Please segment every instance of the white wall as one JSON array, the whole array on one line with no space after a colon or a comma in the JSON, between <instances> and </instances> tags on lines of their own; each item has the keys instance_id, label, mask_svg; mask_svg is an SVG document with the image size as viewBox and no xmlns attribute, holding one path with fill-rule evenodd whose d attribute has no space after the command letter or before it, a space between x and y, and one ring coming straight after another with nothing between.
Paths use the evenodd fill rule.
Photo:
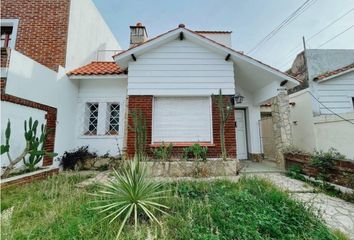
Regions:
<instances>
[{"instance_id":1,"label":"white wall","mask_svg":"<svg viewBox=\"0 0 354 240\"><path fill-rule=\"evenodd\" d=\"M259 120L261 119L260 112L260 108L259 104L258 106L254 104L254 99L253 94L252 94L245 90L241 88L239 83L240 79L236 78L236 86L237 92L244 96L244 100L243 103L234 105L237 108L242 108L246 109L246 118L247 132L248 152L251 153L257 154L262 152L260 138L260 129ZM237 115L237 110L236 113Z\"/></svg>"},{"instance_id":2,"label":"white wall","mask_svg":"<svg viewBox=\"0 0 354 240\"><path fill-rule=\"evenodd\" d=\"M127 79L120 79L82 79L79 83L79 92L78 97L76 100L77 104L76 117L75 146L78 147L88 145L90 150L96 152L100 155L107 153L113 156L118 154L118 147L123 151L124 127L125 105L126 99L127 83ZM99 134L96 136L87 136L83 135L83 130L85 103L88 102L95 102L99 103L99 108L104 111L99 111L99 120L98 124L101 129L104 128L106 118L105 113L105 104L108 102L118 102L120 106L119 135L115 136L109 136L104 134Z\"/></svg>"},{"instance_id":3,"label":"white wall","mask_svg":"<svg viewBox=\"0 0 354 240\"><path fill-rule=\"evenodd\" d=\"M223 90L223 94L234 94L234 76L233 65L231 61L225 61L225 56L217 54L186 39L182 41L178 40L170 42L164 45L149 51L138 57L136 62L132 61L129 64L129 70L128 95L135 95L184 96L209 96L212 94L217 94L220 88Z\"/></svg>"},{"instance_id":4,"label":"white wall","mask_svg":"<svg viewBox=\"0 0 354 240\"><path fill-rule=\"evenodd\" d=\"M221 34L223 33L198 33L208 38L221 44L231 48L232 47L231 34L232 33Z\"/></svg>"},{"instance_id":5,"label":"white wall","mask_svg":"<svg viewBox=\"0 0 354 240\"><path fill-rule=\"evenodd\" d=\"M292 125L293 139L293 145L299 148L308 152L312 152L316 146L316 140L314 126L314 122L312 108L312 96L309 94L308 89L305 89L300 91L293 94L289 95L289 102L294 102L296 106L290 106L290 117Z\"/></svg>"},{"instance_id":6,"label":"white wall","mask_svg":"<svg viewBox=\"0 0 354 240\"><path fill-rule=\"evenodd\" d=\"M118 42L104 20L92 1L90 0L71 0L68 32L68 36L66 60L66 66L67 70L71 70L95 60L97 55L97 50L120 50L121 48ZM108 60L112 61L113 52L107 52L104 57L101 53L99 61Z\"/></svg>"},{"instance_id":7,"label":"white wall","mask_svg":"<svg viewBox=\"0 0 354 240\"><path fill-rule=\"evenodd\" d=\"M354 125L347 122L334 115L322 115L314 118L315 133L317 141L316 145L317 149L326 151L332 147L336 149L350 159L354 159ZM354 123L354 112L340 115L349 120Z\"/></svg>"},{"instance_id":8,"label":"white wall","mask_svg":"<svg viewBox=\"0 0 354 240\"><path fill-rule=\"evenodd\" d=\"M76 114L76 105L74 104L77 100L77 95L78 91L77 84L73 81L68 79L63 68L59 68L59 73L56 72L36 62L24 55L12 49L11 54L11 59L8 71L6 89L6 93L26 99L48 105L57 108L57 125L55 141L55 152L61 155L67 150L73 148L75 139L74 137Z\"/></svg>"},{"instance_id":9,"label":"white wall","mask_svg":"<svg viewBox=\"0 0 354 240\"><path fill-rule=\"evenodd\" d=\"M28 121L29 117L32 117L33 121L38 120L39 122L39 126L37 132L40 136L40 125L46 122L45 117L46 112L36 109L31 108L8 102L1 101L1 144L5 143L5 137L4 133L7 126L7 121L10 120L11 125L10 148L10 155L13 159L17 157L21 154L25 147L26 142L24 136L24 120ZM1 155L1 166L7 166L9 162L6 154ZM24 166L22 160L16 167ZM41 163L38 164L41 165Z\"/></svg>"},{"instance_id":10,"label":"white wall","mask_svg":"<svg viewBox=\"0 0 354 240\"><path fill-rule=\"evenodd\" d=\"M342 75L322 82L314 83L313 84L314 89L316 96L325 106L331 110L336 113L340 113L353 112L354 108L352 99L354 96L354 71L347 73ZM333 114L323 106L319 104L320 114Z\"/></svg>"}]
</instances>

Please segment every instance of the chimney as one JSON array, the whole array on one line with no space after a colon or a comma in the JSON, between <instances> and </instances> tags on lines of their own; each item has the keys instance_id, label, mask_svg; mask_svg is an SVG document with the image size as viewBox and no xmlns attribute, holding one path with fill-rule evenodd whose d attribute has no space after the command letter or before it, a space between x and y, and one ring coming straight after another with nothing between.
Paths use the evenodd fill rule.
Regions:
<instances>
[{"instance_id":1,"label":"chimney","mask_svg":"<svg viewBox=\"0 0 354 240\"><path fill-rule=\"evenodd\" d=\"M146 41L148 36L147 33L145 26L141 25L143 24L139 22L134 26L130 26L131 33L130 34L130 48L138 45Z\"/></svg>"}]
</instances>

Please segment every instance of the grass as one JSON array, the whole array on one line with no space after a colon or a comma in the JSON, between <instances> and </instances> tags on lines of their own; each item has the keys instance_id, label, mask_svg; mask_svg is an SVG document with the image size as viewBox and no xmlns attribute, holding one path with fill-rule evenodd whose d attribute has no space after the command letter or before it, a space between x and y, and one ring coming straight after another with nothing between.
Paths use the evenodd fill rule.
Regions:
<instances>
[{"instance_id":1,"label":"grass","mask_svg":"<svg viewBox=\"0 0 354 240\"><path fill-rule=\"evenodd\" d=\"M138 234L134 234L133 224L129 224L122 232L122 239L186 239L310 239L346 239L338 232L333 232L326 227L320 219L313 214L303 205L290 199L287 194L278 190L267 181L256 179L241 179L237 184L226 181L202 182L184 182L172 183L168 185L171 196L165 203L171 207L168 216L159 216L163 224L162 228L147 221L139 225ZM108 225L109 223L100 221L103 216L89 209L92 198L88 193L94 192L98 189L94 186L86 188L75 188L75 184L83 180L82 176L59 175L47 180L23 186L3 190L1 196L1 210L7 209L14 206L13 216L9 222L1 222L1 239L114 239L119 228L119 222Z\"/></svg>"}]
</instances>

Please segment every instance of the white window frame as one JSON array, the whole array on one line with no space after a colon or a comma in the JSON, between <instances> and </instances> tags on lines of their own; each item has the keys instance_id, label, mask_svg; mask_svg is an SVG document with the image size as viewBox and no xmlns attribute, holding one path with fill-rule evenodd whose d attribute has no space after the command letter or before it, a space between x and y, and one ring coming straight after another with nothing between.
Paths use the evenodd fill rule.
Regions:
<instances>
[{"instance_id":1,"label":"white window frame","mask_svg":"<svg viewBox=\"0 0 354 240\"><path fill-rule=\"evenodd\" d=\"M162 95L164 96L155 96L153 97L152 108L152 114L151 139L151 143L152 145L161 143L156 141L155 142L154 130L155 126L155 122L154 122L156 117L155 112L155 102L156 98L182 98L187 96L168 96ZM210 126L210 142L207 142L207 144L209 144L213 145L214 144L213 133L214 135L213 128L213 105L211 96L188 96L188 98L193 97L198 98L202 98L204 97L209 99L209 106ZM194 143L198 143L198 141L186 141L182 143L185 143L190 144ZM178 142L171 142L174 143L180 143Z\"/></svg>"},{"instance_id":2,"label":"white window frame","mask_svg":"<svg viewBox=\"0 0 354 240\"><path fill-rule=\"evenodd\" d=\"M106 105L106 118L105 135L114 136L116 136L120 134L119 132L121 115L121 104L120 106L119 102L107 102ZM111 105L118 105L118 124L117 122L118 128L117 133L113 134L108 133L110 132L109 128L110 128L111 108Z\"/></svg>"},{"instance_id":3,"label":"white window frame","mask_svg":"<svg viewBox=\"0 0 354 240\"><path fill-rule=\"evenodd\" d=\"M19 23L19 19L1 19L0 21L1 21L0 25L6 27L12 27L11 42L10 40L9 48L14 49L15 49L15 47L17 36L18 27Z\"/></svg>"},{"instance_id":4,"label":"white window frame","mask_svg":"<svg viewBox=\"0 0 354 240\"><path fill-rule=\"evenodd\" d=\"M89 98L82 98L78 100L78 106L79 110L77 127L78 131L78 137L81 138L117 138L121 136L122 120L121 116L123 112L122 106L124 106L122 102L112 98L113 99ZM97 131L97 135L91 135L85 134L86 125L86 103L98 103L98 114ZM119 130L117 134L108 134L107 131L109 122L106 120L109 116L108 109L111 103L119 105Z\"/></svg>"}]
</instances>

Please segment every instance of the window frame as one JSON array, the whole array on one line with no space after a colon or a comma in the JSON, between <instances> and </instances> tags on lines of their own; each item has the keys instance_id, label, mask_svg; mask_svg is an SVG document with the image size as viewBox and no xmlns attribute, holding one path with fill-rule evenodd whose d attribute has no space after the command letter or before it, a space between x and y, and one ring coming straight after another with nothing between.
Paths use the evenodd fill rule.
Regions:
<instances>
[{"instance_id":1,"label":"window frame","mask_svg":"<svg viewBox=\"0 0 354 240\"><path fill-rule=\"evenodd\" d=\"M163 141L163 142L168 143L172 143L177 146L189 146L198 143L202 145L208 146L212 146L214 145L214 141L213 120L213 105L211 96L154 96L152 106L152 113L151 134L151 143L149 143L153 146L161 144L162 142L156 141L154 132L154 128L156 128L155 124L156 116L155 107L155 102L157 98L207 98L209 103L209 107L210 127L210 141L170 141L172 142Z\"/></svg>"},{"instance_id":2,"label":"window frame","mask_svg":"<svg viewBox=\"0 0 354 240\"><path fill-rule=\"evenodd\" d=\"M87 136L95 136L99 135L99 128L98 130L99 124L99 103L97 102L91 101L93 102L85 102L84 106L84 113L83 130L82 135ZM90 107L94 105L97 105L96 110L97 108L96 124L95 129L96 127L96 131L93 130L93 131L90 130L91 118L91 116L92 112ZM89 103L91 106L89 106L88 107ZM89 113L89 117L88 115Z\"/></svg>"},{"instance_id":3,"label":"window frame","mask_svg":"<svg viewBox=\"0 0 354 240\"><path fill-rule=\"evenodd\" d=\"M8 45L8 48L15 49L16 42L17 38L18 27L19 23L19 19L1 19L0 26L3 27L12 27L12 31L11 38Z\"/></svg>"},{"instance_id":4,"label":"window frame","mask_svg":"<svg viewBox=\"0 0 354 240\"><path fill-rule=\"evenodd\" d=\"M106 116L105 131L105 135L111 136L115 136L119 135L120 122L121 106L119 102L107 102L106 105ZM115 110L118 111L118 118L116 126L119 128L116 130L112 130L110 129L111 125L112 109L111 110L112 105L117 105L118 107L119 108Z\"/></svg>"}]
</instances>

